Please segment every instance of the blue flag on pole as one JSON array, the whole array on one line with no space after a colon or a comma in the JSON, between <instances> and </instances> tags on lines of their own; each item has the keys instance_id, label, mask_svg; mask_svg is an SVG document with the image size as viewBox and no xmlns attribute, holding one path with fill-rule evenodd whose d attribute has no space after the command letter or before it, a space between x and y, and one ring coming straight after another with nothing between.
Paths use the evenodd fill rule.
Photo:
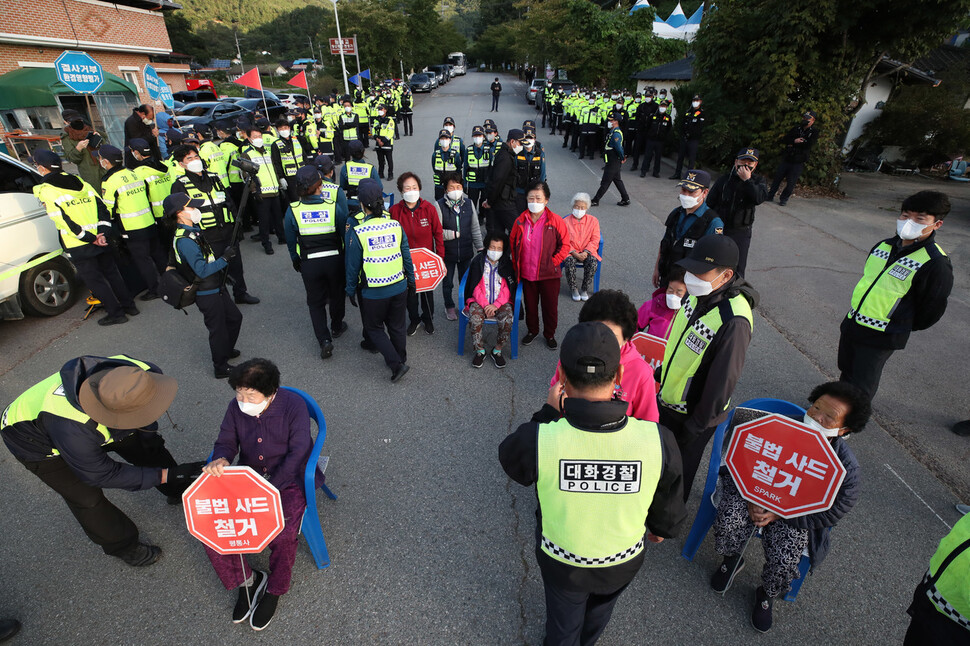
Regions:
<instances>
[{"instance_id":1,"label":"blue flag on pole","mask_svg":"<svg viewBox=\"0 0 970 646\"><path fill-rule=\"evenodd\" d=\"M367 69L359 73L360 77L369 81L371 80L370 70L368 69Z\"/></svg>"},{"instance_id":2,"label":"blue flag on pole","mask_svg":"<svg viewBox=\"0 0 970 646\"><path fill-rule=\"evenodd\" d=\"M354 84L355 85L359 86L361 85L361 81L360 76L356 75L354 75L348 78L349 82Z\"/></svg>"}]
</instances>

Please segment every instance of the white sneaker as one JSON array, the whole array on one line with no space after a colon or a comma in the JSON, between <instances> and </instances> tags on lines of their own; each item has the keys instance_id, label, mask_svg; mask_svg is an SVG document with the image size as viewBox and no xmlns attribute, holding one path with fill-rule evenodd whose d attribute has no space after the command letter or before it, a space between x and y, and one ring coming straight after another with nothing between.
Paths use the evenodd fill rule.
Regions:
<instances>
[{"instance_id":1,"label":"white sneaker","mask_svg":"<svg viewBox=\"0 0 970 646\"><path fill-rule=\"evenodd\" d=\"M581 296L580 292L576 289L572 289L571 292L572 300L578 302L581 300Z\"/></svg>"},{"instance_id":2,"label":"white sneaker","mask_svg":"<svg viewBox=\"0 0 970 646\"><path fill-rule=\"evenodd\" d=\"M587 301L589 300L589 296L588 292L584 290L581 294L580 297L582 301ZM575 297L574 300L576 300Z\"/></svg>"}]
</instances>

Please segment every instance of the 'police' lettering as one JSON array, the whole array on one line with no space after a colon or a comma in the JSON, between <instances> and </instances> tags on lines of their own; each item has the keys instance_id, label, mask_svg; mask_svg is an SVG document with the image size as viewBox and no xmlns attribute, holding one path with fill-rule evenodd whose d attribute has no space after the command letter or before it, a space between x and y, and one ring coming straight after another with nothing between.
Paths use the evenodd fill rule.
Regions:
<instances>
[{"instance_id":1,"label":"'police' lettering","mask_svg":"<svg viewBox=\"0 0 970 646\"><path fill-rule=\"evenodd\" d=\"M641 479L641 461L570 460L562 459L560 463L560 490L568 492L583 493L613 493L622 494L639 492Z\"/></svg>"},{"instance_id":2,"label":"'police' lettering","mask_svg":"<svg viewBox=\"0 0 970 646\"><path fill-rule=\"evenodd\" d=\"M689 349L698 354L702 354L707 344L707 342L699 337L692 330L685 340L685 344Z\"/></svg>"},{"instance_id":3,"label":"'police' lettering","mask_svg":"<svg viewBox=\"0 0 970 646\"><path fill-rule=\"evenodd\" d=\"M889 270L888 275L902 281L907 279L911 272L911 270L896 264Z\"/></svg>"}]
</instances>

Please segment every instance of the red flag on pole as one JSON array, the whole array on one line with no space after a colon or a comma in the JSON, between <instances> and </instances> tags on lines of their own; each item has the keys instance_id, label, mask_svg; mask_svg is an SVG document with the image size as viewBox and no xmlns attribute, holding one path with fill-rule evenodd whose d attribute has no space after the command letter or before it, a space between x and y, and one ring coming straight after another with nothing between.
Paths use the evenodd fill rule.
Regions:
<instances>
[{"instance_id":1,"label":"red flag on pole","mask_svg":"<svg viewBox=\"0 0 970 646\"><path fill-rule=\"evenodd\" d=\"M258 69L255 67L234 81L236 83L253 89L262 90L261 81L259 74Z\"/></svg>"},{"instance_id":2,"label":"red flag on pole","mask_svg":"<svg viewBox=\"0 0 970 646\"><path fill-rule=\"evenodd\" d=\"M308 91L308 84L305 71L302 71L286 82L288 84L296 87L300 87Z\"/></svg>"}]
</instances>

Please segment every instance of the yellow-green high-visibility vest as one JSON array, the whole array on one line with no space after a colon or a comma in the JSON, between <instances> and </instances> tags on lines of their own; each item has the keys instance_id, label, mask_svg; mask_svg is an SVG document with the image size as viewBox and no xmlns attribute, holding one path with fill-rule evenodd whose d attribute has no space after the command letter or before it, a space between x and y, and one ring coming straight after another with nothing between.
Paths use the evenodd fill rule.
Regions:
<instances>
[{"instance_id":1,"label":"yellow-green high-visibility vest","mask_svg":"<svg viewBox=\"0 0 970 646\"><path fill-rule=\"evenodd\" d=\"M321 185L322 203L310 203L298 202L291 205L294 217L298 227L300 257L306 260L340 255L342 245L341 232L337 234L336 223L336 204L339 187L326 182Z\"/></svg>"},{"instance_id":2,"label":"yellow-green high-visibility vest","mask_svg":"<svg viewBox=\"0 0 970 646\"><path fill-rule=\"evenodd\" d=\"M371 176L374 166L366 162L358 161L349 161L346 165L348 185L347 197L357 197L359 183L363 180Z\"/></svg>"},{"instance_id":3,"label":"yellow-green high-visibility vest","mask_svg":"<svg viewBox=\"0 0 970 646\"><path fill-rule=\"evenodd\" d=\"M104 201L110 213L116 214L120 220L124 231L134 231L146 228L154 224L155 220L149 199L146 185L144 180L131 170L121 169L102 180L102 188Z\"/></svg>"},{"instance_id":4,"label":"yellow-green high-visibility vest","mask_svg":"<svg viewBox=\"0 0 970 646\"><path fill-rule=\"evenodd\" d=\"M224 186L228 186L228 166L230 158L222 148L221 146L211 141L207 141L201 144L198 153L203 162L205 163L206 169L218 176L220 181Z\"/></svg>"},{"instance_id":5,"label":"yellow-green high-visibility vest","mask_svg":"<svg viewBox=\"0 0 970 646\"><path fill-rule=\"evenodd\" d=\"M552 559L577 567L587 568L608 567L633 559L643 550L646 518L662 472L663 450L657 424L628 417L625 426L609 433L593 433L575 428L565 418L539 426L537 454L538 474L536 486L542 522L540 549Z\"/></svg>"},{"instance_id":6,"label":"yellow-green high-visibility vest","mask_svg":"<svg viewBox=\"0 0 970 646\"><path fill-rule=\"evenodd\" d=\"M176 180L184 189L191 199L203 201L203 205L199 207L203 217L198 226L203 230L235 223L234 216L226 202L226 189L213 173L208 173L211 188L207 193L197 186L193 180L193 175L187 173Z\"/></svg>"},{"instance_id":7,"label":"yellow-green high-visibility vest","mask_svg":"<svg viewBox=\"0 0 970 646\"><path fill-rule=\"evenodd\" d=\"M938 611L970 632L970 563L970 515L964 515L954 526L950 533L942 539L937 551L931 559L929 569L924 577L922 586L926 591L927 597Z\"/></svg>"},{"instance_id":8,"label":"yellow-green high-visibility vest","mask_svg":"<svg viewBox=\"0 0 970 646\"><path fill-rule=\"evenodd\" d=\"M851 299L851 307L846 317L861 325L884 333L890 325L890 320L899 304L912 287L914 278L918 270L931 259L946 256L938 244L926 245L908 254L900 255L894 262L888 263L893 247L891 243L884 241L875 247L867 259L862 278L854 288ZM899 332L910 332L912 320L894 322L899 324ZM887 330L892 333L898 330Z\"/></svg>"},{"instance_id":9,"label":"yellow-green high-visibility vest","mask_svg":"<svg viewBox=\"0 0 970 646\"><path fill-rule=\"evenodd\" d=\"M466 183L472 183L476 182L480 183L485 181L487 174L487 170L491 167L492 159L491 151L484 145L479 149L473 145L467 149L466 162L464 169ZM481 151L481 157L476 156L476 151Z\"/></svg>"},{"instance_id":10,"label":"yellow-green high-visibility vest","mask_svg":"<svg viewBox=\"0 0 970 646\"><path fill-rule=\"evenodd\" d=\"M288 177L295 176L301 165L303 165L303 154L302 147L298 139L294 135L291 129L291 134L288 140L292 145L291 150L287 150L284 139L282 138L276 140L273 145L279 150L284 173Z\"/></svg>"},{"instance_id":11,"label":"yellow-green high-visibility vest","mask_svg":"<svg viewBox=\"0 0 970 646\"><path fill-rule=\"evenodd\" d=\"M753 317L750 304L743 295L739 294L719 303L688 327L688 322L697 306L697 297L689 296L675 316L669 335L662 366L661 387L659 404L678 413L687 414L687 396L692 380L715 336L726 321L735 316L742 317L753 327ZM730 400L725 406L725 411L730 405Z\"/></svg>"},{"instance_id":12,"label":"yellow-green high-visibility vest","mask_svg":"<svg viewBox=\"0 0 970 646\"><path fill-rule=\"evenodd\" d=\"M241 147L230 141L224 141L219 144L220 147L227 156L227 175L229 184L234 184L243 182L241 172L236 166L231 163L238 158Z\"/></svg>"},{"instance_id":13,"label":"yellow-green high-visibility vest","mask_svg":"<svg viewBox=\"0 0 970 646\"><path fill-rule=\"evenodd\" d=\"M167 169L162 171L148 164L143 164L135 167L132 171L145 182L152 211L156 223L164 218L163 206L164 199L170 195L174 178Z\"/></svg>"},{"instance_id":14,"label":"yellow-green high-visibility vest","mask_svg":"<svg viewBox=\"0 0 970 646\"><path fill-rule=\"evenodd\" d=\"M405 279L402 251L403 230L398 222L384 215L377 217L373 217L354 227L363 251L363 269L367 287L383 287L397 283Z\"/></svg>"},{"instance_id":15,"label":"yellow-green high-visibility vest","mask_svg":"<svg viewBox=\"0 0 970 646\"><path fill-rule=\"evenodd\" d=\"M260 191L263 196L274 196L279 194L279 183L273 163L270 151L270 145L264 141L264 145L262 149L257 149L251 145L244 145L239 154L260 166L257 173L260 184Z\"/></svg>"},{"instance_id":16,"label":"yellow-green high-visibility vest","mask_svg":"<svg viewBox=\"0 0 970 646\"><path fill-rule=\"evenodd\" d=\"M98 204L99 196L92 186L81 180L82 187L76 191L59 188L47 183L43 183L33 187L33 194L46 206L48 215L53 221L60 235L62 246L68 250L92 243L81 240L69 227L64 218L68 218L81 229L81 235L88 232L96 236L99 225L107 226L111 223L99 221Z\"/></svg>"}]
</instances>

